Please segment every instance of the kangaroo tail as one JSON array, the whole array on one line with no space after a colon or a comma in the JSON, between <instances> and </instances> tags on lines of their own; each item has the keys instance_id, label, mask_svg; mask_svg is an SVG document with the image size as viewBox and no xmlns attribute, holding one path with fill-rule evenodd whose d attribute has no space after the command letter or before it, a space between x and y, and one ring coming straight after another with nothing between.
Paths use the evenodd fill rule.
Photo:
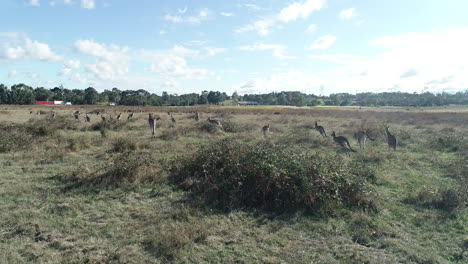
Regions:
<instances>
[{"instance_id":1,"label":"kangaroo tail","mask_svg":"<svg viewBox=\"0 0 468 264\"><path fill-rule=\"evenodd\" d=\"M376 138L369 137L371 136L366 132L365 133L369 140L370 138L371 141L375 141Z\"/></svg>"},{"instance_id":2,"label":"kangaroo tail","mask_svg":"<svg viewBox=\"0 0 468 264\"><path fill-rule=\"evenodd\" d=\"M347 144L347 145L350 151L351 150L353 152L358 152L356 150L352 149L348 140L346 140Z\"/></svg>"}]
</instances>

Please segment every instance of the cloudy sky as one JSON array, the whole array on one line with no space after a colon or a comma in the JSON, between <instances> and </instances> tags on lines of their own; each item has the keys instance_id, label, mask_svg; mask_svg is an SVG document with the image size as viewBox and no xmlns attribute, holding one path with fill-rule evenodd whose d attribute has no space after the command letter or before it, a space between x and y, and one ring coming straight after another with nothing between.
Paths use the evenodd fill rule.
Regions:
<instances>
[{"instance_id":1,"label":"cloudy sky","mask_svg":"<svg viewBox=\"0 0 468 264\"><path fill-rule=\"evenodd\" d=\"M180 94L205 90L246 93L262 93L274 91L298 91L317 94L327 94L339 92L392 91L421 92L457 91L468 89L468 0L286 0L132 0L0 0L0 82L9 85L22 82L34 86L54 87L61 84L68 88L84 89L91 86L100 91L117 87L121 89L143 89L160 94L164 91Z\"/></svg>"}]
</instances>

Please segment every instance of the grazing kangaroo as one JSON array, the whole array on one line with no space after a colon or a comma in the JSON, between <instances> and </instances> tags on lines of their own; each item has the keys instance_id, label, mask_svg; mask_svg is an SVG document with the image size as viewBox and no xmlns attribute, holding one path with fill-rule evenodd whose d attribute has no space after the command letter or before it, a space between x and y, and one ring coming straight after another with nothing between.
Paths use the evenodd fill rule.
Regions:
<instances>
[{"instance_id":1,"label":"grazing kangaroo","mask_svg":"<svg viewBox=\"0 0 468 264\"><path fill-rule=\"evenodd\" d=\"M323 137L327 137L327 135L323 126L319 126L316 120L315 124L315 128Z\"/></svg>"},{"instance_id":2,"label":"grazing kangaroo","mask_svg":"<svg viewBox=\"0 0 468 264\"><path fill-rule=\"evenodd\" d=\"M269 124L265 126L264 125L262 129L264 136L264 137L268 137L270 129L270 124Z\"/></svg>"},{"instance_id":3,"label":"grazing kangaroo","mask_svg":"<svg viewBox=\"0 0 468 264\"><path fill-rule=\"evenodd\" d=\"M90 122L90 116L89 118L88 114L86 114L85 119L86 122Z\"/></svg>"},{"instance_id":4,"label":"grazing kangaroo","mask_svg":"<svg viewBox=\"0 0 468 264\"><path fill-rule=\"evenodd\" d=\"M375 138L371 138L367 132L362 130L363 131L359 131L355 133L354 134L354 138L358 141L360 148L361 149L365 149L365 143L367 139L369 139L374 142Z\"/></svg>"},{"instance_id":5,"label":"grazing kangaroo","mask_svg":"<svg viewBox=\"0 0 468 264\"><path fill-rule=\"evenodd\" d=\"M104 123L106 121L106 117L101 115L101 118Z\"/></svg>"},{"instance_id":6,"label":"grazing kangaroo","mask_svg":"<svg viewBox=\"0 0 468 264\"><path fill-rule=\"evenodd\" d=\"M356 152L356 151L352 149L349 142L346 137L342 136L338 136L338 138L333 130L332 132L332 136L335 143L341 146L344 150L349 151ZM349 153L348 154L349 156Z\"/></svg>"},{"instance_id":7,"label":"grazing kangaroo","mask_svg":"<svg viewBox=\"0 0 468 264\"><path fill-rule=\"evenodd\" d=\"M117 120L120 120L122 116L122 113L119 113L118 117L117 115Z\"/></svg>"},{"instance_id":8,"label":"grazing kangaroo","mask_svg":"<svg viewBox=\"0 0 468 264\"><path fill-rule=\"evenodd\" d=\"M32 112L34 111L30 111L30 114L34 113Z\"/></svg>"},{"instance_id":9,"label":"grazing kangaroo","mask_svg":"<svg viewBox=\"0 0 468 264\"><path fill-rule=\"evenodd\" d=\"M200 119L199 114L198 112L195 112L195 121L198 122L199 122Z\"/></svg>"},{"instance_id":10,"label":"grazing kangaroo","mask_svg":"<svg viewBox=\"0 0 468 264\"><path fill-rule=\"evenodd\" d=\"M389 131L389 127L387 126L385 126L385 130L387 135L387 139L388 147L390 148L394 148L392 149L396 150L397 140L394 134L393 136Z\"/></svg>"},{"instance_id":11,"label":"grazing kangaroo","mask_svg":"<svg viewBox=\"0 0 468 264\"><path fill-rule=\"evenodd\" d=\"M207 119L209 123L218 128L221 130L224 130L222 125L220 121L209 118Z\"/></svg>"},{"instance_id":12,"label":"grazing kangaroo","mask_svg":"<svg viewBox=\"0 0 468 264\"><path fill-rule=\"evenodd\" d=\"M129 120L133 118L134 113L133 112L128 115L127 120Z\"/></svg>"},{"instance_id":13,"label":"grazing kangaroo","mask_svg":"<svg viewBox=\"0 0 468 264\"><path fill-rule=\"evenodd\" d=\"M161 120L160 119L159 117L155 118L153 117L151 113L149 113L148 121L150 129L151 129L152 137L155 138L156 122L157 120Z\"/></svg>"},{"instance_id":14,"label":"grazing kangaroo","mask_svg":"<svg viewBox=\"0 0 468 264\"><path fill-rule=\"evenodd\" d=\"M79 115L82 114L78 111L77 111L73 113L75 120L79 120Z\"/></svg>"}]
</instances>

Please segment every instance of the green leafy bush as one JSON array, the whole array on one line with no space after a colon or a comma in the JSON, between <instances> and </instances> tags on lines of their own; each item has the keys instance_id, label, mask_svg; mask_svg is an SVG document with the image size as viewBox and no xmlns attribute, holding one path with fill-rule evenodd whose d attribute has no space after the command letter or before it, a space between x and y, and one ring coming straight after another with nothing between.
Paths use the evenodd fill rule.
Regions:
<instances>
[{"instance_id":1,"label":"green leafy bush","mask_svg":"<svg viewBox=\"0 0 468 264\"><path fill-rule=\"evenodd\" d=\"M338 157L313 154L281 145L271 145L266 143L248 144L231 139L225 139L211 145L200 148L195 155L177 160L172 167L170 177L173 182L190 188L194 193L199 194L206 198L207 202L215 205L224 210L246 207L273 210L279 210L305 208L312 208L335 209L341 207L360 207L370 211L376 208L369 198L372 193L369 182L374 176L372 170L364 164L347 164Z\"/></svg>"},{"instance_id":2,"label":"green leafy bush","mask_svg":"<svg viewBox=\"0 0 468 264\"><path fill-rule=\"evenodd\" d=\"M135 141L129 138L118 138L113 144L112 151L115 152L124 152L133 151L138 149L138 143Z\"/></svg>"}]
</instances>

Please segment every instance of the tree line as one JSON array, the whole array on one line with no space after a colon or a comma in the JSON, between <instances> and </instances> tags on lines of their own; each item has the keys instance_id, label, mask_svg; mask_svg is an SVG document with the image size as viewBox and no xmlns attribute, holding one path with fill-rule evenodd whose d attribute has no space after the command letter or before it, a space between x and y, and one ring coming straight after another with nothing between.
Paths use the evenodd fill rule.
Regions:
<instances>
[{"instance_id":1,"label":"tree line","mask_svg":"<svg viewBox=\"0 0 468 264\"><path fill-rule=\"evenodd\" d=\"M15 84L10 87L0 84L0 104L15 104L24 105L33 104L37 101L59 101L70 102L75 105L90 104L107 104L112 102L119 105L158 106L187 106L211 104L220 104L227 100L238 101L252 101L262 105L314 106L318 105L341 106L355 105L360 106L433 106L456 105L468 105L468 90L458 92L454 94L446 93L432 93L428 92L420 94L416 93L391 92L377 93L360 93L356 94L342 93L332 94L328 96L319 96L297 92L275 92L264 94L246 94L242 96L235 92L230 96L224 92L214 91L203 91L199 93L190 93L181 95L164 92L160 96L142 89L136 90L120 90L116 88L99 92L91 86L85 89L68 89L61 86L48 89L43 87L33 88L24 84Z\"/></svg>"}]
</instances>

